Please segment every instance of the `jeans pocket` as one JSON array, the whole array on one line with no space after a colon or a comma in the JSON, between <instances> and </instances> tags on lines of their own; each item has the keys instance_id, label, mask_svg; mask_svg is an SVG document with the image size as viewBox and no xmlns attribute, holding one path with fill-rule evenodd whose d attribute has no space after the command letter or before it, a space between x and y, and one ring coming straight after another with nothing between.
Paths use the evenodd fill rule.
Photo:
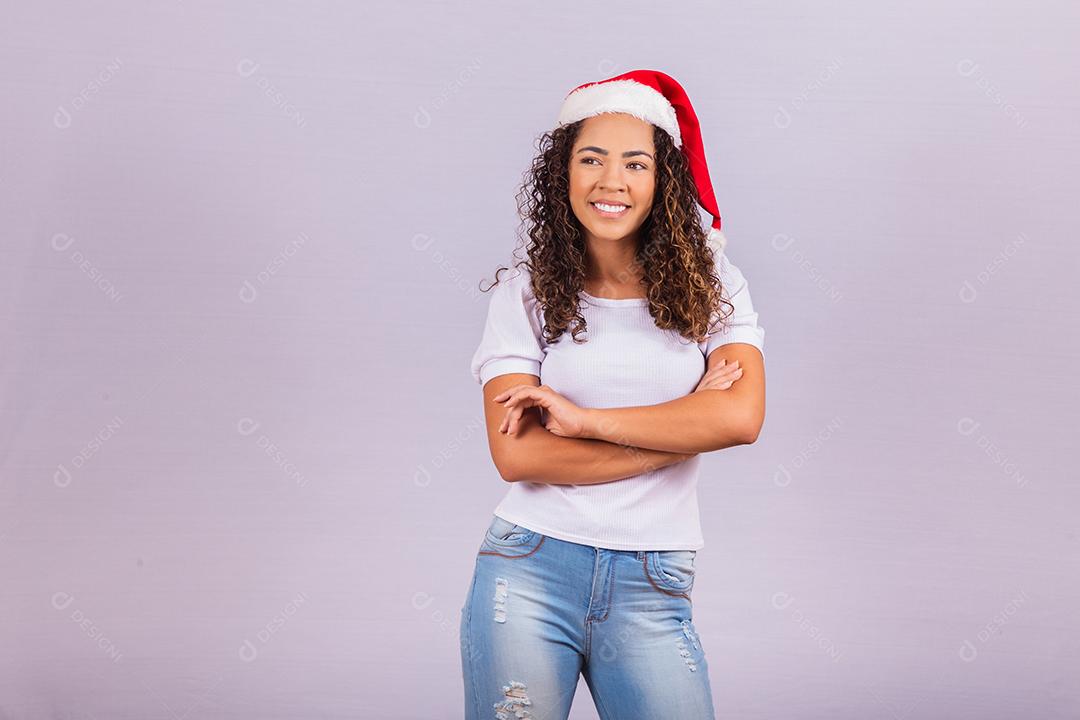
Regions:
<instances>
[{"instance_id":1,"label":"jeans pocket","mask_svg":"<svg viewBox=\"0 0 1080 720\"><path fill-rule=\"evenodd\" d=\"M485 535L486 541L499 546L515 546L527 543L536 534L528 528L511 522L495 515L490 523Z\"/></svg>"},{"instance_id":2,"label":"jeans pocket","mask_svg":"<svg viewBox=\"0 0 1080 720\"><path fill-rule=\"evenodd\" d=\"M646 558L646 567L651 579L658 585L667 590L683 593L689 593L693 585L695 574L694 562L696 557L696 550L666 550L648 552Z\"/></svg>"}]
</instances>

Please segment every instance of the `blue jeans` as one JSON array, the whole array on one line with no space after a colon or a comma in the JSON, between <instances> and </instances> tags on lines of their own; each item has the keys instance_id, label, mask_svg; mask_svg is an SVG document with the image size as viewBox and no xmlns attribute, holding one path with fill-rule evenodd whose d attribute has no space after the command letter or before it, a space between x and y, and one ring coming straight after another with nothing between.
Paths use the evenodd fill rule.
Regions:
<instances>
[{"instance_id":1,"label":"blue jeans","mask_svg":"<svg viewBox=\"0 0 1080 720\"><path fill-rule=\"evenodd\" d=\"M601 720L670 719L693 720L714 718L706 657L692 620L691 592L694 579L693 550L645 551L603 549L553 538L494 516L479 549L472 581L461 614L461 650L466 720L566 720L580 675L584 675Z\"/></svg>"}]
</instances>

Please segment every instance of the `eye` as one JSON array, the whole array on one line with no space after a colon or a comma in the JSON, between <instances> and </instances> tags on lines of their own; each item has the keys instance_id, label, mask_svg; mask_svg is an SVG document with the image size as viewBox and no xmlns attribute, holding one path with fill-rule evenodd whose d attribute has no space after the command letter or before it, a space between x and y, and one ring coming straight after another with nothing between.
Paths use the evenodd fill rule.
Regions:
<instances>
[{"instance_id":1,"label":"eye","mask_svg":"<svg viewBox=\"0 0 1080 720\"><path fill-rule=\"evenodd\" d=\"M647 170L648 168L647 166L640 162L635 161L635 162L630 163L629 165L635 165L639 166L642 170Z\"/></svg>"},{"instance_id":2,"label":"eye","mask_svg":"<svg viewBox=\"0 0 1080 720\"><path fill-rule=\"evenodd\" d=\"M594 157L586 157L581 160L582 165L583 164L588 164L590 160L591 161L598 161L598 159Z\"/></svg>"}]
</instances>

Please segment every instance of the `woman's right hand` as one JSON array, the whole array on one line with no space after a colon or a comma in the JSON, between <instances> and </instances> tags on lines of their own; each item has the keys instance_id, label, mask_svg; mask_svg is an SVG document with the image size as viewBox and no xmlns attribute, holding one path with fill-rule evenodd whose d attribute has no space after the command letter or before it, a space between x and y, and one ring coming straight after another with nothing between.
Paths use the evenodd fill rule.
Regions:
<instances>
[{"instance_id":1,"label":"woman's right hand","mask_svg":"<svg viewBox=\"0 0 1080 720\"><path fill-rule=\"evenodd\" d=\"M705 374L700 381L694 392L707 389L715 389L724 390L729 389L732 385L742 374L742 370L737 359L731 363L727 363L726 360L722 360L713 369Z\"/></svg>"}]
</instances>

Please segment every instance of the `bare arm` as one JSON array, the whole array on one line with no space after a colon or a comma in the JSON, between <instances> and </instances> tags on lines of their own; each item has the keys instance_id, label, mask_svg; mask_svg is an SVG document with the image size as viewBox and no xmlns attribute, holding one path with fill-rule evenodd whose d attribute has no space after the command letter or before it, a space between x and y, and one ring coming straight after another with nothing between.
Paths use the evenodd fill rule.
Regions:
<instances>
[{"instance_id":1,"label":"bare arm","mask_svg":"<svg viewBox=\"0 0 1080 720\"><path fill-rule=\"evenodd\" d=\"M541 422L539 408L529 408L523 413L516 434L508 435L498 431L506 412L505 407L491 399L513 385L529 384L539 386L539 377L529 374L513 373L494 377L485 384L483 390L487 431L492 457L501 476L508 482L526 481L553 484L596 484L618 480L669 465L693 457L694 452L673 452L635 447L603 439L562 438L548 431Z\"/></svg>"},{"instance_id":2,"label":"bare arm","mask_svg":"<svg viewBox=\"0 0 1080 720\"><path fill-rule=\"evenodd\" d=\"M656 405L588 410L583 437L629 444L642 448L685 453L702 453L755 442L764 421L765 405L765 379L763 358L757 347L747 343L729 343L716 348L708 357L706 370L711 370L724 358L730 363L738 360L743 370L742 378L727 390L705 390Z\"/></svg>"}]
</instances>

